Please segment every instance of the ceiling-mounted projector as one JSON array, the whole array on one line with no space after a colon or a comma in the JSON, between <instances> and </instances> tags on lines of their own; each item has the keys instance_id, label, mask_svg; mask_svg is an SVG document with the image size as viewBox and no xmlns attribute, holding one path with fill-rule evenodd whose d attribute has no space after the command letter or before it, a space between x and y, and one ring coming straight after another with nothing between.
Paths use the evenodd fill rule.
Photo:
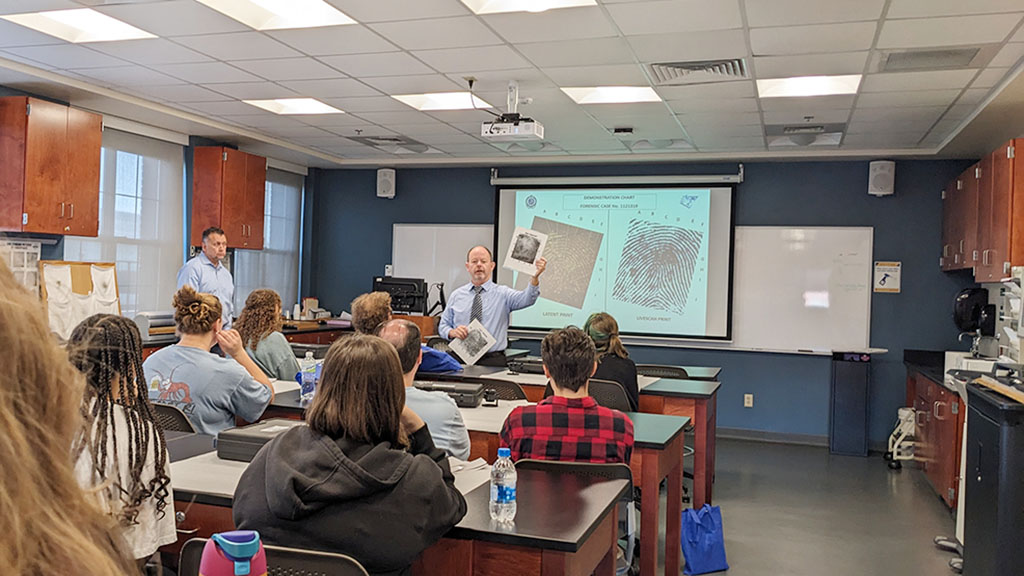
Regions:
<instances>
[{"instance_id":1,"label":"ceiling-mounted projector","mask_svg":"<svg viewBox=\"0 0 1024 576\"><path fill-rule=\"evenodd\" d=\"M507 113L502 115L495 120L483 123L481 129L481 137L496 142L538 141L544 139L544 129L542 125L530 118L523 117L517 113Z\"/></svg>"}]
</instances>

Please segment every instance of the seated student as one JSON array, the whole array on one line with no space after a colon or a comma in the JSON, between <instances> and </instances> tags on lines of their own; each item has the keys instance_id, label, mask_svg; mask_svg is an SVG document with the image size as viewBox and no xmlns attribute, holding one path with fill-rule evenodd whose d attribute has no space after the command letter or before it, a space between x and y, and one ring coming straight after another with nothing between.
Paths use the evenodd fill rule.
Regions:
<instances>
[{"instance_id":1,"label":"seated student","mask_svg":"<svg viewBox=\"0 0 1024 576\"><path fill-rule=\"evenodd\" d=\"M90 576L133 573L138 570L120 534L118 523L101 509L96 500L79 485L69 455L74 437L83 430L82 400L85 389L84 377L70 363L51 335L46 316L37 295L30 293L20 286L0 256L0 347L4 352L4 368L0 374L0 526L3 539L0 549L0 566L3 574L20 575L72 574Z\"/></svg>"},{"instance_id":2,"label":"seated student","mask_svg":"<svg viewBox=\"0 0 1024 576\"><path fill-rule=\"evenodd\" d=\"M591 315L586 322L583 329L594 341L597 351L598 367L592 378L614 381L622 385L629 399L631 410L638 410L638 394L637 371L635 363L628 357L628 353L620 340L617 322L610 314L599 312Z\"/></svg>"},{"instance_id":3,"label":"seated student","mask_svg":"<svg viewBox=\"0 0 1024 576\"><path fill-rule=\"evenodd\" d=\"M281 298L273 289L258 289L251 292L247 298L240 316L234 325L240 336L247 353L267 376L282 380L294 380L299 370L299 365L290 345L282 333Z\"/></svg>"},{"instance_id":4,"label":"seated student","mask_svg":"<svg viewBox=\"0 0 1024 576\"><path fill-rule=\"evenodd\" d=\"M445 392L419 390L413 386L416 373L423 357L423 353L420 343L420 330L416 324L408 320L398 319L389 321L377 327L376 334L396 347L400 361L405 387L406 405L422 418L428 426L435 445L459 459L468 460L470 453L470 439L460 412L455 402Z\"/></svg>"},{"instance_id":5,"label":"seated student","mask_svg":"<svg viewBox=\"0 0 1024 576\"><path fill-rule=\"evenodd\" d=\"M362 294L351 302L352 325L357 333L372 334L379 325L391 319L391 297L389 293L379 291Z\"/></svg>"},{"instance_id":6,"label":"seated student","mask_svg":"<svg viewBox=\"0 0 1024 576\"><path fill-rule=\"evenodd\" d=\"M96 494L102 507L121 525L130 552L141 564L161 546L177 540L167 449L143 380L141 336L135 324L124 317L107 314L96 314L81 322L72 332L68 345L72 364L85 375L86 385L84 408L91 419L77 439L72 454L76 475L81 485Z\"/></svg>"},{"instance_id":7,"label":"seated student","mask_svg":"<svg viewBox=\"0 0 1024 576\"><path fill-rule=\"evenodd\" d=\"M306 417L307 425L290 428L262 448L242 475L234 495L233 518L238 529L258 530L265 543L349 554L361 563L372 575L408 575L411 564L421 552L439 539L466 514L466 502L455 486L445 453L434 445L425 423L405 404L405 391L399 358L393 346L375 336L353 335L334 342L325 359L321 380Z\"/></svg>"},{"instance_id":8,"label":"seated student","mask_svg":"<svg viewBox=\"0 0 1024 576\"><path fill-rule=\"evenodd\" d=\"M160 349L147 358L143 364L151 401L175 405L182 409L199 433L214 435L220 431L235 426L236 415L249 422L256 422L274 396L270 381L247 354L237 330L222 330L221 305L216 296L197 292L187 284L176 293L173 300L175 322L181 337L177 344ZM222 358L209 351L216 342L232 359Z\"/></svg>"},{"instance_id":9,"label":"seated student","mask_svg":"<svg viewBox=\"0 0 1024 576\"><path fill-rule=\"evenodd\" d=\"M629 463L633 446L633 423L623 412L600 406L588 394L588 381L596 369L596 350L593 342L580 328L570 327L550 332L543 340L541 348L545 374L550 380L555 395L532 406L517 407L507 417L500 434L501 446L510 448L513 461L524 458L604 463Z\"/></svg>"}]
</instances>

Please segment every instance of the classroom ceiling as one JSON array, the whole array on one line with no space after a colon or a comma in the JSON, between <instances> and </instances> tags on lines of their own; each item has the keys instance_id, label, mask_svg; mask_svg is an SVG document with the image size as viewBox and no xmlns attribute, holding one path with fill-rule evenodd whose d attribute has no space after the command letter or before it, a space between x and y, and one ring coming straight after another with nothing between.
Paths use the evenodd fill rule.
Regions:
<instances>
[{"instance_id":1,"label":"classroom ceiling","mask_svg":"<svg viewBox=\"0 0 1024 576\"><path fill-rule=\"evenodd\" d=\"M1015 0L601 0L594 6L476 16L459 0L327 0L357 24L303 29L257 31L194 0L0 0L0 14L89 7L158 36L151 39L73 44L0 18L0 84L155 126L240 143L245 148L309 166L464 163L575 162L838 156L980 155L991 140L1024 134L1024 93L1018 73L1024 65L1024 1ZM473 93L503 112L509 80L518 81L522 112L545 125L544 145L495 143L480 138L480 125L491 116L478 110L420 112L391 97L400 94L467 90L466 76L476 77ZM761 98L755 80L787 77L864 74L855 95ZM577 104L559 89L573 86L651 86L663 101L634 104ZM741 59L745 78L696 74L665 85L650 64ZM278 116L241 100L312 97L346 112L328 115ZM817 125L830 134L792 137L788 133ZM988 131L970 127L976 118L983 118Z\"/></svg>"}]
</instances>

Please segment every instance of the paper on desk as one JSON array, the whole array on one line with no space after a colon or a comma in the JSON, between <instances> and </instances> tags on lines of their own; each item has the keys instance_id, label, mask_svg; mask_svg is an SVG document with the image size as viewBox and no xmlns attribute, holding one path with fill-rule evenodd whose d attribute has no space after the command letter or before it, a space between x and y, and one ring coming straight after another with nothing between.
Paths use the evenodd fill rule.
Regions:
<instances>
[{"instance_id":1,"label":"paper on desk","mask_svg":"<svg viewBox=\"0 0 1024 576\"><path fill-rule=\"evenodd\" d=\"M467 336L462 339L455 338L450 341L449 346L454 352L456 352L466 365L473 365L496 343L496 339L486 330L479 320L473 320L467 328L469 332Z\"/></svg>"},{"instance_id":2,"label":"paper on desk","mask_svg":"<svg viewBox=\"0 0 1024 576\"><path fill-rule=\"evenodd\" d=\"M455 486L462 494L466 494L484 483L489 481L490 475L490 468L486 461L482 458L478 458L472 461L466 462L454 457L449 457L449 464L455 478Z\"/></svg>"},{"instance_id":3,"label":"paper on desk","mask_svg":"<svg viewBox=\"0 0 1024 576\"><path fill-rule=\"evenodd\" d=\"M504 262L503 267L533 276L536 272L535 261L542 257L547 238L546 234L522 227L516 227Z\"/></svg>"},{"instance_id":4,"label":"paper on desk","mask_svg":"<svg viewBox=\"0 0 1024 576\"><path fill-rule=\"evenodd\" d=\"M270 379L275 394L279 394L295 390L299 390L300 386L295 380L288 380Z\"/></svg>"}]
</instances>

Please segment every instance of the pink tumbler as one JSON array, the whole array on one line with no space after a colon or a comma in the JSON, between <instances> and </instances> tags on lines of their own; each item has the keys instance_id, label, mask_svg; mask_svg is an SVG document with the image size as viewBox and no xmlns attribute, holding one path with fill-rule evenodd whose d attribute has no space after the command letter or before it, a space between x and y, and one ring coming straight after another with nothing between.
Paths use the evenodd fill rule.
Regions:
<instances>
[{"instance_id":1,"label":"pink tumbler","mask_svg":"<svg viewBox=\"0 0 1024 576\"><path fill-rule=\"evenodd\" d=\"M241 530L215 534L206 542L201 558L199 570L199 576L266 576L268 572L265 554L258 532L247 530Z\"/></svg>"}]
</instances>

